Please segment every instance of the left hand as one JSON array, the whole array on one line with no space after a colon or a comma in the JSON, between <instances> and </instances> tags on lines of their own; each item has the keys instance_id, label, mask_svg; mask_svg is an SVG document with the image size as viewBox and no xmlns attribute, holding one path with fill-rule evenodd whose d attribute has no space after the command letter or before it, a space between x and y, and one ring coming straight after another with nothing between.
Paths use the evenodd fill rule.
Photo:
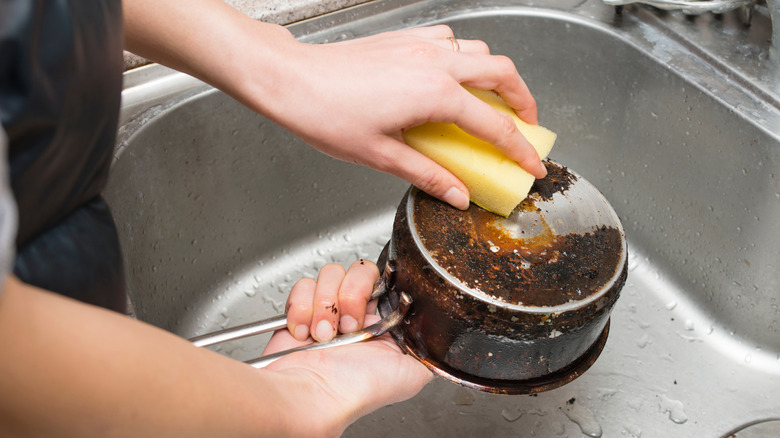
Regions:
<instances>
[{"instance_id":1,"label":"left hand","mask_svg":"<svg viewBox=\"0 0 780 438\"><path fill-rule=\"evenodd\" d=\"M306 407L298 412L307 412L307 433L311 436L338 436L348 425L359 417L388 404L403 401L415 395L433 378L433 374L417 360L403 353L388 334L356 344L290 354L268 365L265 370L281 372L295 384L310 388L301 392L308 395L299 403ZM329 264L322 268L316 281L302 278L292 289L288 302L288 330L277 330L263 353L269 354L313 342L312 336L330 341L339 326L342 332L350 332L378 321L375 302L368 303L373 287L379 273L375 264L368 261L359 261L352 264L346 273L341 265ZM317 334L320 323L334 331ZM342 323L346 317L356 318L354 322ZM298 336L292 336L293 332L300 332Z\"/></svg>"},{"instance_id":2,"label":"left hand","mask_svg":"<svg viewBox=\"0 0 780 438\"><path fill-rule=\"evenodd\" d=\"M363 327L367 316L374 316L376 309L376 300L369 302L375 281L379 276L378 267L372 261L360 260L353 263L347 272L340 264L327 264L320 270L317 280L303 278L294 284L287 301L286 308L289 332L297 341L306 342L310 335L315 340L321 342L330 341L338 332L345 333L353 332Z\"/></svg>"}]
</instances>

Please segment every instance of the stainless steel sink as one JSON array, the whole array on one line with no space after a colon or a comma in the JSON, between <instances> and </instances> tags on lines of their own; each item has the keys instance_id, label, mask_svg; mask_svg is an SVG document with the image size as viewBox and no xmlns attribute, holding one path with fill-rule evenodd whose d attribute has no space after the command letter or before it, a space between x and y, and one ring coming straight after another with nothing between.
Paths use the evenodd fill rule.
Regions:
<instances>
[{"instance_id":1,"label":"stainless steel sink","mask_svg":"<svg viewBox=\"0 0 780 438\"><path fill-rule=\"evenodd\" d=\"M733 16L687 18L642 7L625 7L621 15L597 1L463 1L405 2L380 0L290 26L302 41L323 42L405 27L441 23L450 24L459 38L478 38L513 59L539 102L541 122L560 134L551 158L576 170L605 193L625 224L630 249L629 278L613 314L608 344L594 366L575 382L537 396L501 396L471 391L438 379L412 399L377 411L349 427L344 436L538 436L719 437L745 426L780 419L780 70L768 56L769 19L760 9L747 29ZM349 263L360 257L375 259L390 235L393 212L407 186L402 180L322 156L279 127L198 81L156 65L127 73L122 128L106 196L116 216L125 253L132 304L138 318L186 337L279 314L291 285L302 276L312 276L327 262ZM267 338L257 338L222 347L221 353L243 360L258 356Z\"/></svg>"}]
</instances>

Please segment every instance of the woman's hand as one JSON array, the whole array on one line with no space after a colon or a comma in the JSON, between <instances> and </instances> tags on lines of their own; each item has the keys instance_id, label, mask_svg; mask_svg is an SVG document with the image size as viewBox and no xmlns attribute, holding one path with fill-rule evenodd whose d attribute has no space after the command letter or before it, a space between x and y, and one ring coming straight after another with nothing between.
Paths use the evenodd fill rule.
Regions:
<instances>
[{"instance_id":1,"label":"woman's hand","mask_svg":"<svg viewBox=\"0 0 780 438\"><path fill-rule=\"evenodd\" d=\"M420 362L403 353L388 334L379 338L356 344L312 351L297 352L286 356L267 366L266 370L280 372L295 385L306 387L299 412L307 412L306 428L310 436L337 436L357 418L383 406L408 399L418 393L433 376ZM280 330L273 336L264 353L269 354L313 342L312 338L324 341L330 340L337 331L348 333L375 322L379 319L375 314L376 304L369 301L373 286L379 274L376 264L368 261L357 261L345 272L341 265L329 264L322 268L316 281L304 278L295 284L288 299L288 330Z\"/></svg>"},{"instance_id":2,"label":"woman's hand","mask_svg":"<svg viewBox=\"0 0 780 438\"><path fill-rule=\"evenodd\" d=\"M327 264L320 271L316 282L309 278L303 278L294 284L287 301L286 308L289 332L299 341L306 342L310 335L314 340L322 342L330 341L338 332L345 333L353 332L363 327L366 316L376 314L376 301L369 302L373 286L379 275L379 271L375 263L365 260L359 260L351 265L347 273L340 264Z\"/></svg>"},{"instance_id":3,"label":"woman's hand","mask_svg":"<svg viewBox=\"0 0 780 438\"><path fill-rule=\"evenodd\" d=\"M483 41L455 40L451 28L442 25L382 33L368 37L328 44L307 44L299 42L283 27L254 20L242 14L220 0L192 0L185 2L150 0L128 0L123 3L127 49L140 55L193 75L221 89L254 110L274 120L319 150L336 158L361 164L403 178L432 195L460 208L468 207L468 193L463 183L442 167L406 145L400 136L403 130L429 121L454 123L475 136L493 144L537 178L543 177L546 172L536 152L519 132L508 115L500 113L466 91L460 85L496 90L521 118L530 123L537 123L536 102L508 57L491 55Z\"/></svg>"},{"instance_id":4,"label":"woman's hand","mask_svg":"<svg viewBox=\"0 0 780 438\"><path fill-rule=\"evenodd\" d=\"M256 96L240 90L246 103L275 120L319 150L340 159L357 163L401 177L430 194L460 208L468 207L468 191L461 181L442 167L406 145L401 136L403 130L429 121L455 123L466 131L495 145L536 177L544 177L545 171L535 150L518 131L510 117L495 110L466 91L461 84L483 89L494 89L515 109L521 118L531 123L537 123L536 103L511 60L503 56L490 55L487 45L481 41L465 40L452 41L453 33L449 27L441 25L390 32L331 44L315 45L288 41L280 77L249 76L247 83L255 81L274 87Z\"/></svg>"}]
</instances>

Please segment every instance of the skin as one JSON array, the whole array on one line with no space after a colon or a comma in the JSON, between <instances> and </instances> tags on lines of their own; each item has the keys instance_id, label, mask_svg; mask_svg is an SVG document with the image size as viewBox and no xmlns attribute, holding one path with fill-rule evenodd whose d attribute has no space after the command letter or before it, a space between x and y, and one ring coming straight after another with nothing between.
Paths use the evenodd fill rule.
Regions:
<instances>
[{"instance_id":1,"label":"skin","mask_svg":"<svg viewBox=\"0 0 780 438\"><path fill-rule=\"evenodd\" d=\"M409 399L433 377L419 362L401 353L392 340L383 338L361 344L289 355L260 370L196 346L170 333L122 315L72 300L28 285L11 276L5 283L0 298L0 345L4 359L0 363L0 436L51 437L130 437L153 436L178 437L339 436L352 421L384 405ZM348 275L364 301L370 294L375 277L367 269ZM264 353L270 353L301 344L286 329L275 334ZM339 287L343 282L343 270L325 269L321 275L323 284ZM376 321L376 314L363 314L366 324ZM331 295L338 290L322 290Z\"/></svg>"},{"instance_id":2,"label":"skin","mask_svg":"<svg viewBox=\"0 0 780 438\"><path fill-rule=\"evenodd\" d=\"M407 146L401 139L401 130L431 121L455 123L468 132L493 144L537 178L547 174L535 150L517 130L510 117L495 110L463 89L460 84L498 91L521 119L537 124L536 103L511 60L503 56L490 55L487 45L480 41L459 40L460 52L455 52L448 38L454 35L447 25L397 31L330 44L315 45L298 43L284 27L254 21L219 1L195 0L186 2L134 0L124 3L127 48L138 54L189 73L221 89L254 110L272 119L324 153L398 176L458 208L468 208L468 191L461 181L436 163Z\"/></svg>"},{"instance_id":3,"label":"skin","mask_svg":"<svg viewBox=\"0 0 780 438\"><path fill-rule=\"evenodd\" d=\"M322 268L316 281L306 278L299 280L293 287L287 301L288 329L294 339L304 342L310 337L318 341L330 341L338 332L345 333L353 332L365 326L365 315L375 313L376 302L369 303L370 293L373 282L380 274L375 264L369 261L360 260L353 263L346 274L344 268L337 264L328 264ZM314 326L310 326L312 320L316 322Z\"/></svg>"},{"instance_id":4,"label":"skin","mask_svg":"<svg viewBox=\"0 0 780 438\"><path fill-rule=\"evenodd\" d=\"M260 370L189 344L186 340L142 322L32 287L11 276L3 283L0 304L0 436L60 437L337 436L354 420L378 408L413 397L433 376L386 337L350 346L292 354ZM453 51L451 28L440 26L393 32L332 44L310 45L297 42L285 28L252 20L218 0L124 0L126 46L131 51L204 80L281 125L326 154L398 176L460 209L469 206L466 187L445 169L403 144L401 131L428 121L455 123L476 136L494 144L538 178L546 173L534 150L506 117L465 91L460 84L497 91L527 122L536 123L536 104L510 59L490 54L484 42L459 40L460 52ZM295 284L289 299L289 329L276 333L266 349L266 354L318 339L323 340L376 321L375 304L368 301L378 270L371 262L355 263L346 271L338 265L326 265L315 280L304 279Z\"/></svg>"}]
</instances>

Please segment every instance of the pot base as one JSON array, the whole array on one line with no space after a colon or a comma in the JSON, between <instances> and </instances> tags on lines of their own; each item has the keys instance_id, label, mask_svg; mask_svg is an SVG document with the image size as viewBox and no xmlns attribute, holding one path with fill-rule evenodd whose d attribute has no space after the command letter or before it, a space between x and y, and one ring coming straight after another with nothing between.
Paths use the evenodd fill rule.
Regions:
<instances>
[{"instance_id":1,"label":"pot base","mask_svg":"<svg viewBox=\"0 0 780 438\"><path fill-rule=\"evenodd\" d=\"M544 376L522 380L511 380L491 379L475 376L452 368L444 364L434 363L428 358L419 356L415 351L424 351L407 338L396 328L392 329L390 333L404 352L417 359L438 376L468 388L490 393L511 395L532 394L551 390L564 385L579 377L593 365L599 356L605 345L608 337L610 324L608 320L601 334L588 350L570 364L559 370ZM386 293L379 298L378 306L379 312L383 316L393 311Z\"/></svg>"}]
</instances>

